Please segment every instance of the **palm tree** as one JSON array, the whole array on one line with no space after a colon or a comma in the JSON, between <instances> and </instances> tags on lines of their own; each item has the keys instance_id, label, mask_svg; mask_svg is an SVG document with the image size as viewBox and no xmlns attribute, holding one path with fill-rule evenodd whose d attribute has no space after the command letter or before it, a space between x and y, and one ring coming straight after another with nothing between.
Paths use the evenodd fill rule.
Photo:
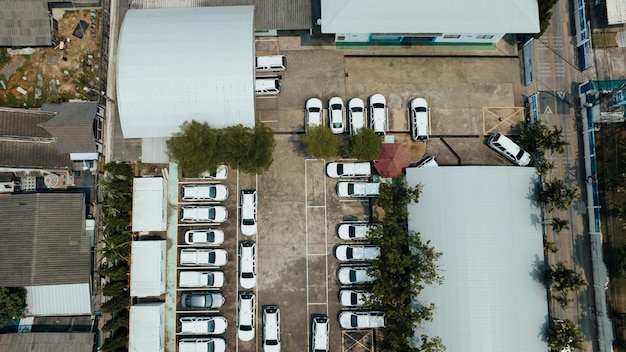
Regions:
<instances>
[{"instance_id":1,"label":"palm tree","mask_svg":"<svg viewBox=\"0 0 626 352\"><path fill-rule=\"evenodd\" d=\"M573 349L582 349L582 343L584 342L584 338L578 326L570 320L554 320L548 329L546 338L550 349L556 351L561 351L568 348Z\"/></svg>"},{"instance_id":2,"label":"palm tree","mask_svg":"<svg viewBox=\"0 0 626 352\"><path fill-rule=\"evenodd\" d=\"M579 291L583 288L588 284L581 274L574 271L566 267L562 262L558 262L556 266L549 267L547 273L547 277L552 278L552 285L557 291L562 292L574 291L575 292Z\"/></svg>"},{"instance_id":3,"label":"palm tree","mask_svg":"<svg viewBox=\"0 0 626 352\"><path fill-rule=\"evenodd\" d=\"M546 240L544 244L544 249L545 251L549 251L553 253L556 253L559 249L554 242Z\"/></svg>"},{"instance_id":4,"label":"palm tree","mask_svg":"<svg viewBox=\"0 0 626 352\"><path fill-rule=\"evenodd\" d=\"M569 228L569 220L557 218L553 218L551 221L550 225L551 225L553 231L558 235L561 231Z\"/></svg>"},{"instance_id":5,"label":"palm tree","mask_svg":"<svg viewBox=\"0 0 626 352\"><path fill-rule=\"evenodd\" d=\"M562 210L566 210L577 195L577 189L566 185L563 180L558 179L554 179L545 183L539 191L539 200L547 205L548 207L547 211L550 212L555 209Z\"/></svg>"}]
</instances>

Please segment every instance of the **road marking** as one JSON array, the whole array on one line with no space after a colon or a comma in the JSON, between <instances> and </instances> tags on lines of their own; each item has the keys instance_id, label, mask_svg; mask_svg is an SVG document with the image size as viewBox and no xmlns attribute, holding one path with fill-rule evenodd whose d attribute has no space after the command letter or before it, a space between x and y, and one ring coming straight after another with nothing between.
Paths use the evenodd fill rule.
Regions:
<instances>
[{"instance_id":1,"label":"road marking","mask_svg":"<svg viewBox=\"0 0 626 352\"><path fill-rule=\"evenodd\" d=\"M549 105L546 105L546 109L545 107L544 113L545 115L552 114L553 114L552 110L550 109Z\"/></svg>"}]
</instances>

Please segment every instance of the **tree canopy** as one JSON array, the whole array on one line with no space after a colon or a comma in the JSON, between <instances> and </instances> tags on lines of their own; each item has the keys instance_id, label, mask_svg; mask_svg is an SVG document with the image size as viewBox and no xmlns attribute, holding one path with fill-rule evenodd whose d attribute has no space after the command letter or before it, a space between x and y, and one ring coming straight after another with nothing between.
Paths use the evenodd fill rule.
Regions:
<instances>
[{"instance_id":1,"label":"tree canopy","mask_svg":"<svg viewBox=\"0 0 626 352\"><path fill-rule=\"evenodd\" d=\"M549 328L548 328L546 336L549 348L554 351L562 351L567 348L574 349L582 349L582 344L584 341L584 337L576 324L569 320L554 320Z\"/></svg>"},{"instance_id":2,"label":"tree canopy","mask_svg":"<svg viewBox=\"0 0 626 352\"><path fill-rule=\"evenodd\" d=\"M352 135L348 138L348 153L350 157L360 160L367 161L376 159L380 154L383 141L383 137L375 133L373 129L369 128L361 128L356 134Z\"/></svg>"},{"instance_id":3,"label":"tree canopy","mask_svg":"<svg viewBox=\"0 0 626 352\"><path fill-rule=\"evenodd\" d=\"M0 287L0 327L3 327L8 322L14 318L19 318L23 316L24 310L26 307L26 289L23 287Z\"/></svg>"},{"instance_id":4,"label":"tree canopy","mask_svg":"<svg viewBox=\"0 0 626 352\"><path fill-rule=\"evenodd\" d=\"M543 187L539 191L539 201L545 203L548 207L547 211L549 212L555 209L562 210L566 210L575 198L577 195L577 189L573 187L568 187L563 180L557 179L556 178L545 183Z\"/></svg>"},{"instance_id":5,"label":"tree canopy","mask_svg":"<svg viewBox=\"0 0 626 352\"><path fill-rule=\"evenodd\" d=\"M309 128L306 134L302 137L302 141L306 153L316 158L323 159L327 159L336 156L339 150L339 140L338 136L334 135L328 127L320 125Z\"/></svg>"},{"instance_id":6,"label":"tree canopy","mask_svg":"<svg viewBox=\"0 0 626 352\"><path fill-rule=\"evenodd\" d=\"M551 129L541 120L531 123L526 123L522 129L519 139L519 144L527 151L535 156L542 155L548 150L563 153L564 147L569 144L562 138L562 130L555 126Z\"/></svg>"},{"instance_id":7,"label":"tree canopy","mask_svg":"<svg viewBox=\"0 0 626 352\"><path fill-rule=\"evenodd\" d=\"M576 292L587 286L587 282L583 277L581 273L577 273L573 270L566 267L562 262L558 262L556 266L552 266L548 268L547 272L547 276L552 280L552 285L557 291L564 292L572 291Z\"/></svg>"}]
</instances>

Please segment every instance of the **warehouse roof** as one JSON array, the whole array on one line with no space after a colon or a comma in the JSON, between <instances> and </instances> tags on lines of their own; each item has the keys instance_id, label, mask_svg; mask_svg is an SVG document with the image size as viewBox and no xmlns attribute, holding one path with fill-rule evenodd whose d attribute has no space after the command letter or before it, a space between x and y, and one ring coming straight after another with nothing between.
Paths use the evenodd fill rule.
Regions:
<instances>
[{"instance_id":1,"label":"warehouse roof","mask_svg":"<svg viewBox=\"0 0 626 352\"><path fill-rule=\"evenodd\" d=\"M484 0L478 1L456 0L423 1L405 0L397 0L392 3L378 0L321 0L322 20L322 33L329 33L473 33L477 34L488 33L539 33L539 24L538 5L536 0Z\"/></svg>"},{"instance_id":2,"label":"warehouse roof","mask_svg":"<svg viewBox=\"0 0 626 352\"><path fill-rule=\"evenodd\" d=\"M185 121L195 120L219 128L241 124L248 127L254 127L254 53L253 6L238 6L234 7L212 7L129 10L126 14L120 31L118 77L118 105L124 138L168 137L177 132Z\"/></svg>"},{"instance_id":3,"label":"warehouse roof","mask_svg":"<svg viewBox=\"0 0 626 352\"><path fill-rule=\"evenodd\" d=\"M27 333L16 333L0 334L0 352L12 352L16 351L25 352L92 352L94 348L94 342L95 334L84 332L31 332Z\"/></svg>"},{"instance_id":4,"label":"warehouse roof","mask_svg":"<svg viewBox=\"0 0 626 352\"><path fill-rule=\"evenodd\" d=\"M52 19L48 10L48 2L41 0L0 0L0 35L0 47L51 46L53 37L52 26Z\"/></svg>"},{"instance_id":5,"label":"warehouse roof","mask_svg":"<svg viewBox=\"0 0 626 352\"><path fill-rule=\"evenodd\" d=\"M419 332L432 337L439 336L449 351L483 352L492 351L549 351L540 332L548 323L548 308L541 274L544 264L541 213L534 198L537 179L534 168L492 166L463 166L459 167L407 168L406 177L408 185L422 184L422 191L418 204L409 204L409 232L419 232L423 241L428 241L438 251L443 253L437 263L445 282L440 286L427 286L416 300L424 304L435 303L433 321L422 325Z\"/></svg>"},{"instance_id":6,"label":"warehouse roof","mask_svg":"<svg viewBox=\"0 0 626 352\"><path fill-rule=\"evenodd\" d=\"M131 258L130 295L134 297L152 297L159 296L165 293L165 262L166 240L156 241L132 241Z\"/></svg>"}]
</instances>

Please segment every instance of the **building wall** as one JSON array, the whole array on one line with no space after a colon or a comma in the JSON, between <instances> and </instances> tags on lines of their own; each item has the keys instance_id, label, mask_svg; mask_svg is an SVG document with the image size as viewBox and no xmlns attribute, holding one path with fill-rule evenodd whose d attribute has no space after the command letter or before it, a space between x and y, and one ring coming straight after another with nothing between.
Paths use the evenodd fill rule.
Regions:
<instances>
[{"instance_id":1,"label":"building wall","mask_svg":"<svg viewBox=\"0 0 626 352\"><path fill-rule=\"evenodd\" d=\"M472 34L464 33L452 34L389 34L353 33L336 33L335 38L337 44L396 45L406 45L411 44L415 45L432 44L492 44L497 42L503 37L505 33L494 33Z\"/></svg>"}]
</instances>

